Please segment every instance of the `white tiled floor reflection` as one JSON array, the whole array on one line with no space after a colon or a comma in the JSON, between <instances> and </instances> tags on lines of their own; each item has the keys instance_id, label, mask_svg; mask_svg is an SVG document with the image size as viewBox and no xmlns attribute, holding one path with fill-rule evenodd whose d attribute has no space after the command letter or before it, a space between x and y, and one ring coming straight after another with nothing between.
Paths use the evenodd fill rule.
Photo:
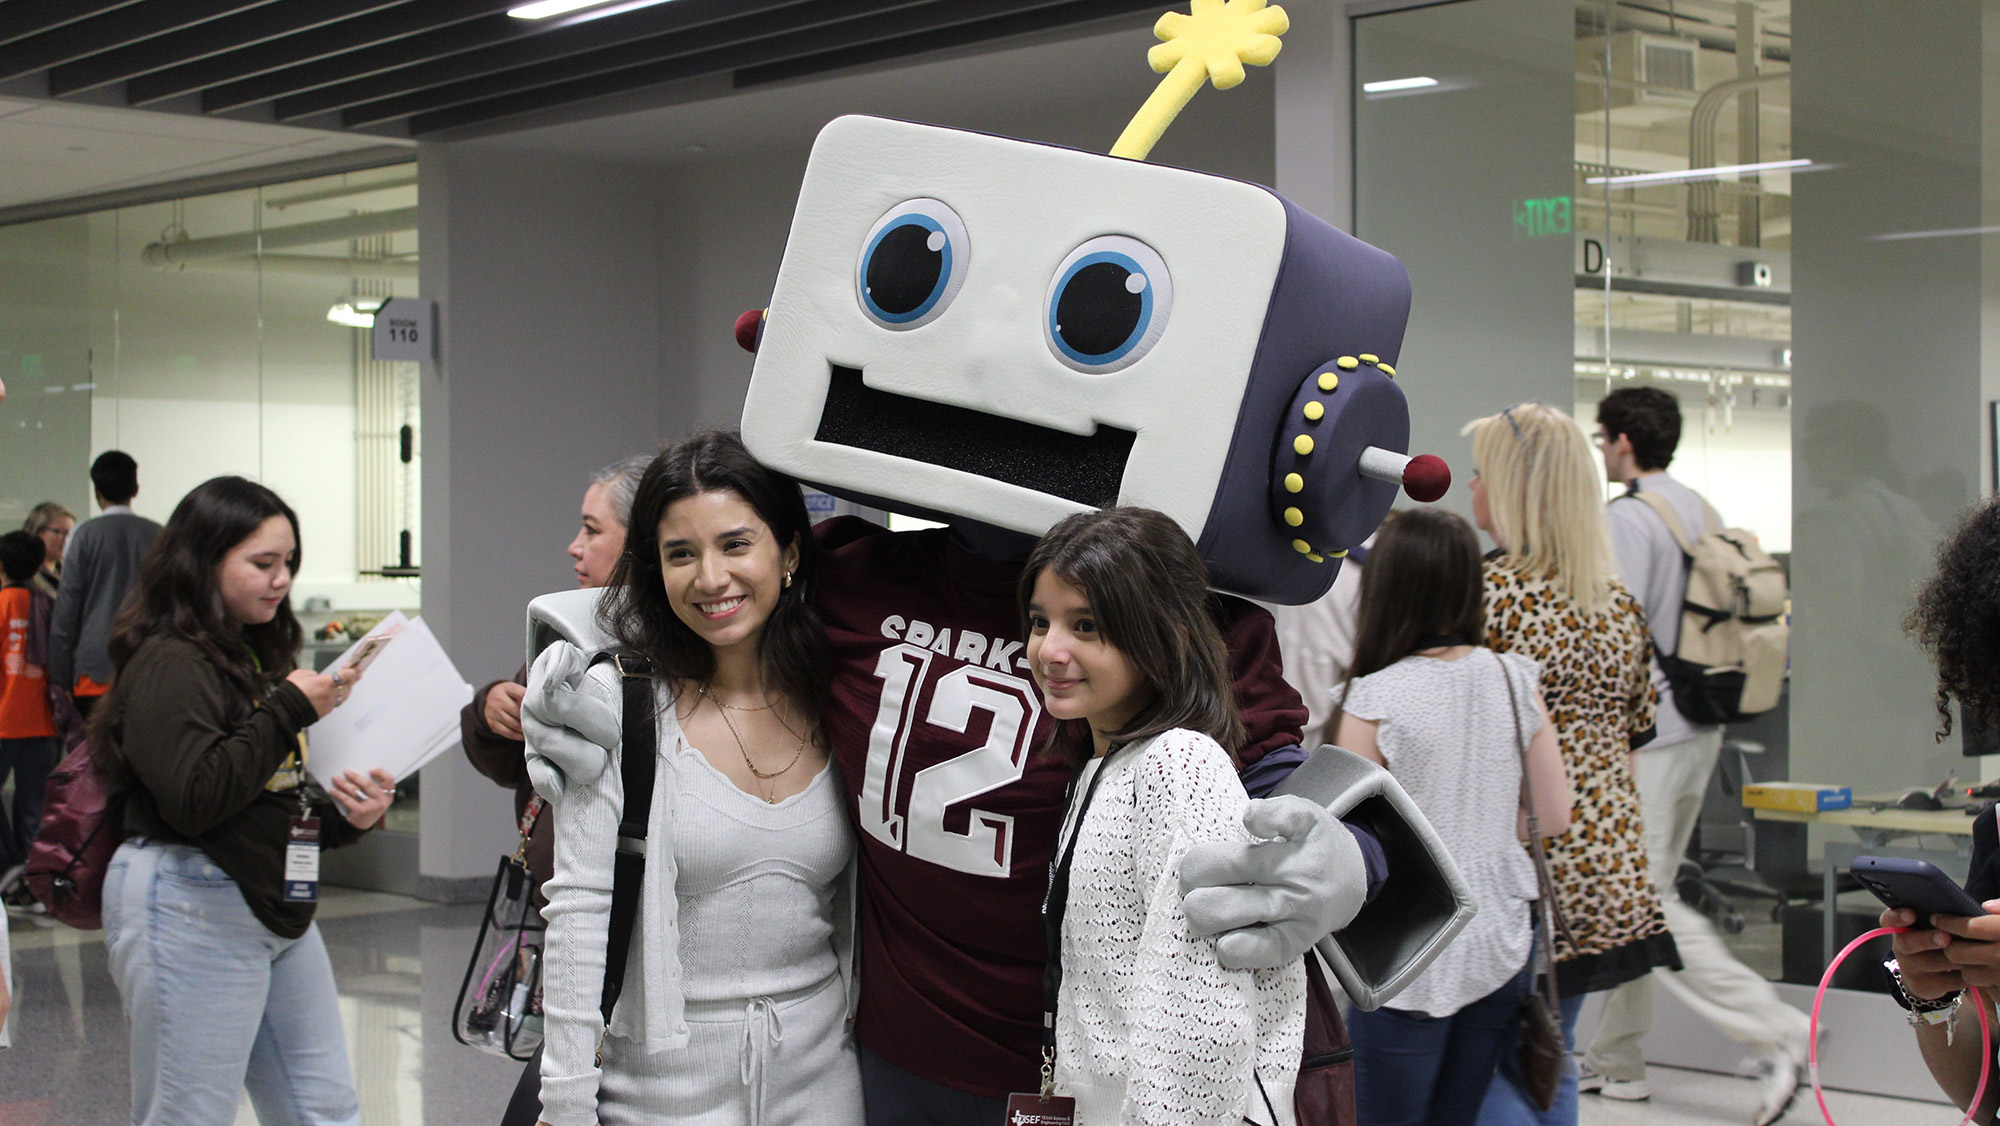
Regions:
<instances>
[{"instance_id":1,"label":"white tiled floor reflection","mask_svg":"<svg viewBox=\"0 0 2000 1126\"><path fill-rule=\"evenodd\" d=\"M478 919L478 906L443 907L397 896L329 888L319 918L336 970L365 1126L480 1125L497 1122L522 1066L466 1048L451 1039L448 1020ZM129 1120L125 1027L116 992L108 974L101 934L17 919L11 921L19 995L14 1050L0 1053L0 1126L114 1126ZM1751 1079L1656 1066L1648 1072L1654 1095L1648 1103L1617 1103L1585 1095L1581 1110L1582 1126L1672 1126L1748 1122L1757 1091ZM1958 1117L1945 1106L1835 1092L1827 1099L1839 1126L1950 1126ZM1821 1121L1808 1092L1784 1121L1799 1126ZM237 1115L237 1126L255 1126L247 1103Z\"/></svg>"},{"instance_id":2,"label":"white tiled floor reflection","mask_svg":"<svg viewBox=\"0 0 2000 1126\"><path fill-rule=\"evenodd\" d=\"M1620 1102L1591 1095L1581 1097L1579 1126L1686 1126L1749 1123L1757 1100L1757 1085L1753 1079L1653 1065L1647 1068L1651 1097L1647 1102ZM1960 1112L1943 1105L1833 1091L1826 1093L1827 1106L1838 1126L1952 1126L1960 1120ZM1781 1121L1786 1126L1807 1126L1824 1121L1808 1088Z\"/></svg>"},{"instance_id":3,"label":"white tiled floor reflection","mask_svg":"<svg viewBox=\"0 0 2000 1126\"><path fill-rule=\"evenodd\" d=\"M365 1126L419 1126L424 1123L496 1123L522 1066L463 1047L452 1039L447 1021L478 920L479 906L443 907L404 897L329 888L318 918L334 964ZM101 934L16 918L11 927L18 991L14 1050L0 1053L0 1126L112 1126L129 1121L126 1034L118 997L107 968ZM246 1101L235 1119L244 1126L257 1122Z\"/></svg>"}]
</instances>

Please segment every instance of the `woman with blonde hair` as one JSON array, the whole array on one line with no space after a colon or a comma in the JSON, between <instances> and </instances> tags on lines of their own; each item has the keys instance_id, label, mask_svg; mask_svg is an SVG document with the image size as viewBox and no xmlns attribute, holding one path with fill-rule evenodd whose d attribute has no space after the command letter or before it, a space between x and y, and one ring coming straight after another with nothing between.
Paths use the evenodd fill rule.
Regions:
<instances>
[{"instance_id":1,"label":"woman with blonde hair","mask_svg":"<svg viewBox=\"0 0 2000 1126\"><path fill-rule=\"evenodd\" d=\"M1520 653L1542 666L1542 685L1575 805L1569 830L1545 842L1560 917L1555 954L1566 1039L1572 1039L1583 996L1643 976L1656 966L1680 967L1649 870L1641 823L1641 804L1630 760L1631 748L1651 734L1656 703L1649 672L1649 640L1642 608L1617 580L1601 485L1584 436L1565 412L1526 402L1468 424L1476 466L1470 483L1475 523L1499 545L1484 565L1486 642L1493 651ZM1550 1110L1531 1104L1517 1081L1493 1083L1479 1117L1480 1126L1572 1126L1577 1120L1577 1077L1571 1064Z\"/></svg>"}]
</instances>

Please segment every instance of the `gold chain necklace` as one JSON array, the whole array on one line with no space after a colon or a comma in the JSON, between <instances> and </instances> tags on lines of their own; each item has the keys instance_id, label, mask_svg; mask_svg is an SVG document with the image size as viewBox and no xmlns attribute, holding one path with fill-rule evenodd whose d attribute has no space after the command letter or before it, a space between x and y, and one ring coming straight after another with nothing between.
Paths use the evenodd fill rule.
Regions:
<instances>
[{"instance_id":1,"label":"gold chain necklace","mask_svg":"<svg viewBox=\"0 0 2000 1126\"><path fill-rule=\"evenodd\" d=\"M793 757L783 768L774 772L764 772L757 767L748 754L747 748L724 707L705 684L701 694L717 705L719 715L737 743L744 762L756 780L773 783L769 791L758 795L769 804L777 804L775 780L793 768L801 760L805 747L805 740L801 739ZM785 725L789 733L796 734L791 732L789 726Z\"/></svg>"}]
</instances>

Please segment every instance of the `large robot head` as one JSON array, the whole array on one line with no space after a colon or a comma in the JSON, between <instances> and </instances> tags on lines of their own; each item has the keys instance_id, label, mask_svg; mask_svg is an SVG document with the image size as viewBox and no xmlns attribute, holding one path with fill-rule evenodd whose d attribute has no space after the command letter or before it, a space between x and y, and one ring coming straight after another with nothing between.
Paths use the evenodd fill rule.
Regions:
<instances>
[{"instance_id":1,"label":"large robot head","mask_svg":"<svg viewBox=\"0 0 2000 1126\"><path fill-rule=\"evenodd\" d=\"M880 118L840 117L821 131L810 160L761 339L742 421L746 443L767 464L833 491L943 518L968 517L1037 536L1067 514L1111 503L1147 505L1171 515L1196 539L1218 587L1278 602L1307 602L1330 587L1341 554L1376 528L1406 475L1415 494L1441 461L1407 458L1407 405L1392 377L1411 297L1407 275L1393 256L1353 239L1259 185L1116 157Z\"/></svg>"}]
</instances>

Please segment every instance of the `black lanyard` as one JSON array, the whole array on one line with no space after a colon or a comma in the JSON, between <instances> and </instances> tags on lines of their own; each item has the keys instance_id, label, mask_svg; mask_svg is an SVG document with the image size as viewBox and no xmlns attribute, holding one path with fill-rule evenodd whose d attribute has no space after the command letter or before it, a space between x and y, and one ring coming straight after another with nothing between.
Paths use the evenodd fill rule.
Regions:
<instances>
[{"instance_id":1,"label":"black lanyard","mask_svg":"<svg viewBox=\"0 0 2000 1126\"><path fill-rule=\"evenodd\" d=\"M1063 974L1061 959L1061 932L1069 896L1071 868L1077 844L1084 827L1084 821L1096 790L1121 746L1112 750L1100 759L1078 807L1067 845L1054 865L1043 907L1043 923L1046 957L1044 976L1043 1051L1042 1081L1044 1098L1052 1089L1056 1039L1055 1016ZM1073 777L1068 796L1074 797L1076 783Z\"/></svg>"}]
</instances>

